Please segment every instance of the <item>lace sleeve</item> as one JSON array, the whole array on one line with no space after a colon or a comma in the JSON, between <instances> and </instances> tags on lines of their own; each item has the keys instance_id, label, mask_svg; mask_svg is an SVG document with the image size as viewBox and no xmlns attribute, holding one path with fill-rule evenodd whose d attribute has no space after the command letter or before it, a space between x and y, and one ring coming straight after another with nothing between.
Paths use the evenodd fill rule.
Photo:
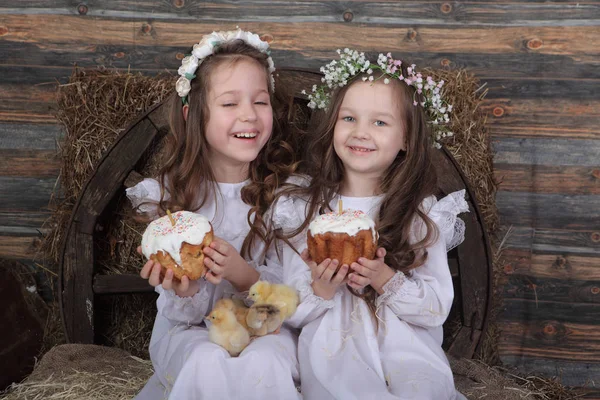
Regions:
<instances>
[{"instance_id":1,"label":"lace sleeve","mask_svg":"<svg viewBox=\"0 0 600 400\"><path fill-rule=\"evenodd\" d=\"M384 293L378 296L376 302L376 308L379 308L383 304L391 300L392 296L398 296L402 297L405 287L406 278L404 273L398 270L395 275L384 285L382 289Z\"/></svg>"},{"instance_id":2,"label":"lace sleeve","mask_svg":"<svg viewBox=\"0 0 600 400\"><path fill-rule=\"evenodd\" d=\"M458 217L458 214L469 211L469 206L465 199L465 189L452 193L433 204L429 211L429 217L436 223L442 237L444 238L446 246L446 252L459 245L464 241L465 233L465 224L463 220Z\"/></svg>"}]
</instances>

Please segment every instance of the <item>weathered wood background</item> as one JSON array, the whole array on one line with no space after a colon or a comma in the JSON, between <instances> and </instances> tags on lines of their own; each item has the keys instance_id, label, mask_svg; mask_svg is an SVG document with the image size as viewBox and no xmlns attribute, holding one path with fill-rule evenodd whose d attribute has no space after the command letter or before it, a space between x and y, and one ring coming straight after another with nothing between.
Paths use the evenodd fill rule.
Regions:
<instances>
[{"instance_id":1,"label":"weathered wood background","mask_svg":"<svg viewBox=\"0 0 600 400\"><path fill-rule=\"evenodd\" d=\"M503 225L514 227L505 252L507 259L502 278L504 305L500 315L502 331L499 351L504 362L525 369L561 376L565 384L580 386L600 376L600 148L600 4L595 1L501 1L487 0L467 2L413 1L323 1L249 0L240 2L183 0L89 1L58 0L6 1L0 1L0 257L30 261L39 243L39 229L48 214L46 208L60 168L55 155L61 132L54 118L56 82L66 82L74 63L88 68L102 65L154 74L166 70L175 71L188 48L207 32L239 26L252 31L274 35L273 56L277 65L317 68L338 48L351 47L365 51L390 51L421 66L468 67L486 83L489 90L485 104L494 141L496 175L502 183L497 199Z\"/></svg>"}]
</instances>

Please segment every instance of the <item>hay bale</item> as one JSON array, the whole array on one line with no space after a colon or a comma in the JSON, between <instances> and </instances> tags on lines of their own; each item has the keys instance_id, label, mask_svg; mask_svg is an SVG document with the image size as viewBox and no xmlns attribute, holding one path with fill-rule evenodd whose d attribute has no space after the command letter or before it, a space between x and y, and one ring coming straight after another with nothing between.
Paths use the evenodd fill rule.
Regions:
<instances>
[{"instance_id":1,"label":"hay bale","mask_svg":"<svg viewBox=\"0 0 600 400\"><path fill-rule=\"evenodd\" d=\"M11 386L1 399L6 400L51 399L96 400L111 400L130 399L136 395L153 373L150 362L133 356L122 350L108 347L89 345L70 344L57 346L48 352L37 365L34 371L25 381Z\"/></svg>"}]
</instances>

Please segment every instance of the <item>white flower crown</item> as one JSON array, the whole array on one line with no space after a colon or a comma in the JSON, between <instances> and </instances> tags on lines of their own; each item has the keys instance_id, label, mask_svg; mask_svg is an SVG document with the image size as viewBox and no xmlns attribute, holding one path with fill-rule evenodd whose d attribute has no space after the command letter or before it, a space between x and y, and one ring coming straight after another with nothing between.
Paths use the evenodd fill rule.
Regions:
<instances>
[{"instance_id":1,"label":"white flower crown","mask_svg":"<svg viewBox=\"0 0 600 400\"><path fill-rule=\"evenodd\" d=\"M263 40L256 34L238 29L234 31L229 31L213 32L208 35L204 35L200 43L194 45L191 54L182 59L182 66L177 70L180 77L176 83L176 89L184 104L187 104L187 97L191 89L191 80L196 77L195 72L201 63L209 56L213 54L215 49L224 43L231 42L235 40L242 40L249 45L268 55L268 60L271 88L273 92L275 84L273 74L275 70L274 64L269 52L269 43Z\"/></svg>"},{"instance_id":2,"label":"white flower crown","mask_svg":"<svg viewBox=\"0 0 600 400\"><path fill-rule=\"evenodd\" d=\"M367 73L369 77L362 77L363 81L373 81L383 78L385 84L389 84L390 79L397 79L416 89L413 101L414 106L420 105L425 109L429 122L432 126L433 144L435 148L441 148L439 141L443 138L453 136L447 125L449 121L449 114L453 109L443 97L442 88L444 84L443 80L436 82L429 76L423 78L422 74L415 70L415 63L406 68L408 76L403 76L401 67L402 61L393 59L391 53L387 53L387 55L379 54L377 64L372 64L365 57L364 53L346 48L343 52L338 49L340 60L334 60L319 69L325 75L321 80L326 84L321 86L313 85L312 93L308 94L309 103L308 107L313 108L326 109L329 103L331 93L335 88L345 86L350 81L362 73ZM377 79L373 75L374 70L383 73ZM419 102L416 98L416 93L421 94L424 101ZM304 89L303 94L308 95Z\"/></svg>"}]
</instances>

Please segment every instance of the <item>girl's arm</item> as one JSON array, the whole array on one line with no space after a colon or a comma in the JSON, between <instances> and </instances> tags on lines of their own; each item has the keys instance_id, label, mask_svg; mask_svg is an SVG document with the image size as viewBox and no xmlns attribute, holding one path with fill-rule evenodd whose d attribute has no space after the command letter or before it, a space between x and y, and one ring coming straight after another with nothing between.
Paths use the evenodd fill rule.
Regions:
<instances>
[{"instance_id":1,"label":"girl's arm","mask_svg":"<svg viewBox=\"0 0 600 400\"><path fill-rule=\"evenodd\" d=\"M215 288L208 282L201 280L196 283L198 290L196 293L188 297L179 297L173 289L165 290L162 286L162 278L154 276L155 285L155 291L160 294L157 303L158 314L162 315L174 323L200 324L207 313L210 301ZM133 187L126 190L126 194L134 207L138 207L138 212L146 212L152 217L157 218L158 214L156 210L160 197L160 187L159 182L154 179L146 178ZM154 268L154 272L160 272L159 268ZM151 278L149 281L154 282L150 276L144 278Z\"/></svg>"},{"instance_id":2,"label":"girl's arm","mask_svg":"<svg viewBox=\"0 0 600 400\"><path fill-rule=\"evenodd\" d=\"M428 250L428 257L426 263L422 266L417 268L406 275L401 272L396 272L388 282L381 288L381 293L376 302L376 307L387 306L401 319L414 325L429 328L441 326L445 321L450 311L454 295L452 280L448 265L444 240L442 239L435 242Z\"/></svg>"},{"instance_id":3,"label":"girl's arm","mask_svg":"<svg viewBox=\"0 0 600 400\"><path fill-rule=\"evenodd\" d=\"M464 223L456 216L460 213L468 211L468 205L464 199L465 194L464 190L451 194L428 207L428 215L436 224L438 231L438 237L435 243L428 248L428 256L424 265L417 268L406 275L400 272L396 272L387 283L380 288L376 288L380 294L376 306L386 305L400 318L409 323L424 327L438 327L444 323L450 311L454 295L452 278L449 269L447 257L447 251L461 243L464 238ZM417 227L423 226L416 223Z\"/></svg>"}]
</instances>

